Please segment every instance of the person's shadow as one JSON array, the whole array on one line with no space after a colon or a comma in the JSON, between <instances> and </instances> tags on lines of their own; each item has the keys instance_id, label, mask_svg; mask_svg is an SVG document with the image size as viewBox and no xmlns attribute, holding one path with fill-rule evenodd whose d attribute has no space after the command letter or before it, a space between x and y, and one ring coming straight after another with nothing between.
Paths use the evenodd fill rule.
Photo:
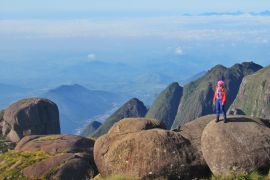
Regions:
<instances>
[{"instance_id":1,"label":"person's shadow","mask_svg":"<svg viewBox=\"0 0 270 180\"><path fill-rule=\"evenodd\" d=\"M266 127L270 128L270 120L263 119L259 119L259 118L256 120L251 119L243 116L238 116L240 117L227 117L227 123L232 122L230 123L237 122L253 122L258 124L268 126ZM220 119L222 121L225 119L222 119L224 118Z\"/></svg>"}]
</instances>

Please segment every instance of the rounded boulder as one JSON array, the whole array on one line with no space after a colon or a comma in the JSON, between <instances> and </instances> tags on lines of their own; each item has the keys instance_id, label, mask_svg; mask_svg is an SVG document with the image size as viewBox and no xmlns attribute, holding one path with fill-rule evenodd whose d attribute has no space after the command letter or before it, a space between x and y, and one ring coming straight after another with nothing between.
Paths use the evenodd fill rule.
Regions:
<instances>
[{"instance_id":1,"label":"rounded boulder","mask_svg":"<svg viewBox=\"0 0 270 180\"><path fill-rule=\"evenodd\" d=\"M51 155L55 155L61 153L69 153L88 152L92 152L94 144L94 140L80 136L74 135L34 135L30 136L27 136L20 140L17 144L15 150L26 151L30 151L34 152L39 151L43 151Z\"/></svg>"},{"instance_id":2,"label":"rounded boulder","mask_svg":"<svg viewBox=\"0 0 270 180\"><path fill-rule=\"evenodd\" d=\"M141 119L134 119L128 119L122 120L112 127L110 131L96 140L94 147L94 159L101 176L105 177L110 176L121 176L139 179L156 179L160 178L179 179L189 179L196 176L201 173L200 164L197 163L200 159L195 151L196 151L188 139L184 138L179 132L170 131L158 128L160 127L158 120ZM126 129L123 125L128 125Z\"/></svg>"},{"instance_id":3,"label":"rounded boulder","mask_svg":"<svg viewBox=\"0 0 270 180\"><path fill-rule=\"evenodd\" d=\"M243 116L236 116L234 117L229 117L227 123L220 122L216 123L215 121L209 122L203 131L201 139L201 145L203 156L209 167L214 175L227 175L233 172L240 173L247 172L251 172L255 170L264 170L269 169L270 165L270 130L260 119Z\"/></svg>"},{"instance_id":4,"label":"rounded boulder","mask_svg":"<svg viewBox=\"0 0 270 180\"><path fill-rule=\"evenodd\" d=\"M93 178L97 173L97 169L94 162L93 153L94 140L80 136L72 135L34 135L30 136L27 136L21 139L14 150L20 151L37 152L45 152L49 157L41 161L35 163L28 166L22 170L23 175L29 179L76 179L80 180L89 179Z\"/></svg>"},{"instance_id":5,"label":"rounded boulder","mask_svg":"<svg viewBox=\"0 0 270 180\"><path fill-rule=\"evenodd\" d=\"M47 99L39 98L31 98L27 99L23 99L9 106L4 112L2 132L4 136L6 136L9 141L17 142L23 137L27 135L40 135L55 134L59 134L60 130L59 113L57 105L51 101Z\"/></svg>"}]
</instances>

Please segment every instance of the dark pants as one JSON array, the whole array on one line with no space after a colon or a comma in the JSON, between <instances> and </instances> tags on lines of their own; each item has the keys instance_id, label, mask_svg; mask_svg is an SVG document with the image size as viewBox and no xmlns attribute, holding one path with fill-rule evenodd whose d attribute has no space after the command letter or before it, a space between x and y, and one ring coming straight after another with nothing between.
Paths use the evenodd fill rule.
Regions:
<instances>
[{"instance_id":1,"label":"dark pants","mask_svg":"<svg viewBox=\"0 0 270 180\"><path fill-rule=\"evenodd\" d=\"M219 116L221 112L223 113L224 121L225 123L227 121L225 108L223 104L222 106L222 100L221 99L217 99L216 102L215 107L216 105L216 121L219 121Z\"/></svg>"}]
</instances>

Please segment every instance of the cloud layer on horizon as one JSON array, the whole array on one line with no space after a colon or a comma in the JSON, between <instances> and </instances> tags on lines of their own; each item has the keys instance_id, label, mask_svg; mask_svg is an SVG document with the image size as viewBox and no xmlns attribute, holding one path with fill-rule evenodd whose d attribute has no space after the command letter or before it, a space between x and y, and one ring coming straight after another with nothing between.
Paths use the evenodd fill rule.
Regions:
<instances>
[{"instance_id":1,"label":"cloud layer on horizon","mask_svg":"<svg viewBox=\"0 0 270 180\"><path fill-rule=\"evenodd\" d=\"M0 20L0 38L20 38L24 39L39 38L117 38L146 38L148 37L170 39L176 39L186 41L202 40L211 41L215 40L220 41L241 41L261 43L268 43L270 40L270 36L269 32L270 28L270 17L258 16L215 16L211 17L199 16L194 16L190 17L186 16L169 16L165 17L132 18L122 18L93 20L84 19L72 20Z\"/></svg>"}]
</instances>

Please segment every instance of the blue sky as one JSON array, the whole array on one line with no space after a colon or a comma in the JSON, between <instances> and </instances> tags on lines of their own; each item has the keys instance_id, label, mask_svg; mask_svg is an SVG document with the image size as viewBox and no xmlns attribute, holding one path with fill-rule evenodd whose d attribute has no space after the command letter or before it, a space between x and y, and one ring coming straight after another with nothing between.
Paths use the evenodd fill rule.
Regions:
<instances>
[{"instance_id":1,"label":"blue sky","mask_svg":"<svg viewBox=\"0 0 270 180\"><path fill-rule=\"evenodd\" d=\"M62 12L67 12L98 11L102 12L115 11L121 11L125 12L136 11L176 11L180 13L192 13L210 11L262 11L270 8L270 0L262 0L258 1L250 0L165 0L135 0L137 1L129 0L72 0L48 0L44 1L30 0L0 0L0 12L3 14L22 13L32 13L33 15L41 13Z\"/></svg>"}]
</instances>

